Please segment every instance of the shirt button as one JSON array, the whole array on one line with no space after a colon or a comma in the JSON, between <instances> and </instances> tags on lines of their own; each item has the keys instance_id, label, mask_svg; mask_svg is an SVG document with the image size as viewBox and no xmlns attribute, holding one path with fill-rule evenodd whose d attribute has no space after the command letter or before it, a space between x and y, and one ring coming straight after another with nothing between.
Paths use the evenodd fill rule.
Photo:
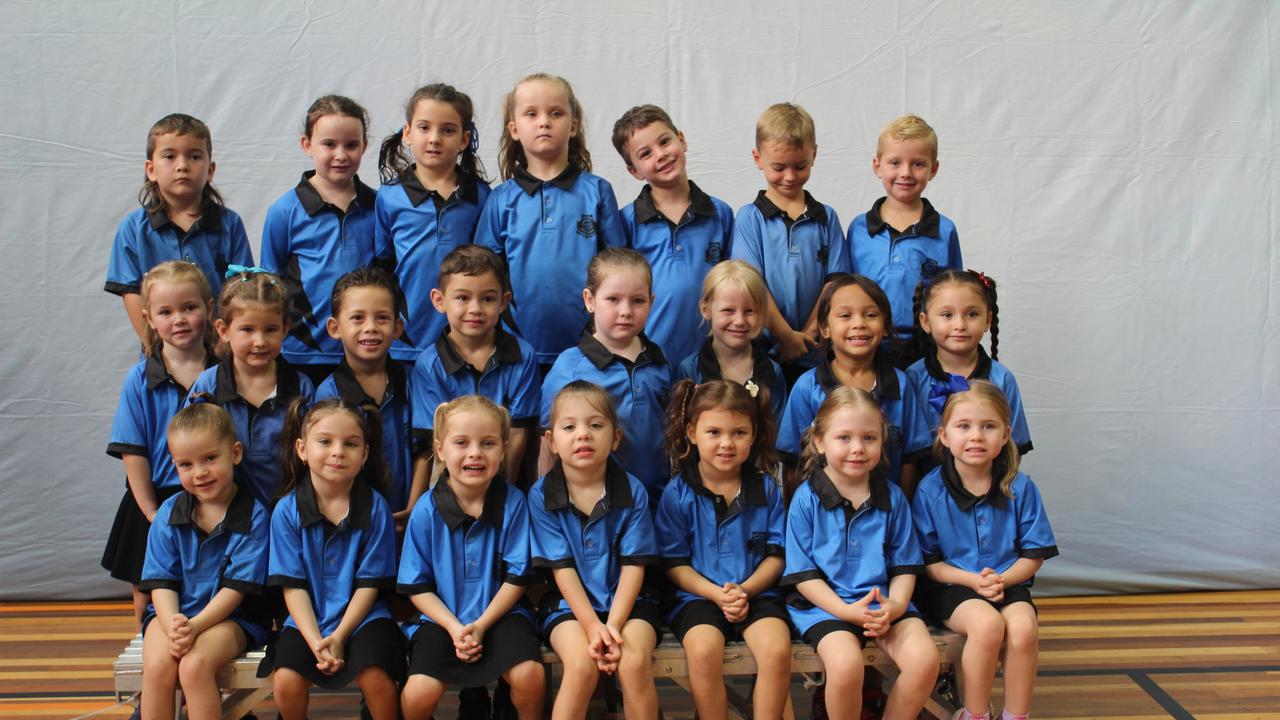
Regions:
<instances>
[{"instance_id":1,"label":"shirt button","mask_svg":"<svg viewBox=\"0 0 1280 720\"><path fill-rule=\"evenodd\" d=\"M893 258L893 262L899 262L900 260L901 259L897 256L894 256Z\"/></svg>"},{"instance_id":2,"label":"shirt button","mask_svg":"<svg viewBox=\"0 0 1280 720\"><path fill-rule=\"evenodd\" d=\"M585 541L585 546L589 548L594 547L594 541L590 540Z\"/></svg>"},{"instance_id":3,"label":"shirt button","mask_svg":"<svg viewBox=\"0 0 1280 720\"><path fill-rule=\"evenodd\" d=\"M184 260L190 262L192 261L192 256L188 254L184 256Z\"/></svg>"},{"instance_id":4,"label":"shirt button","mask_svg":"<svg viewBox=\"0 0 1280 720\"><path fill-rule=\"evenodd\" d=\"M678 251L682 251L682 246L677 244L675 247L675 250Z\"/></svg>"}]
</instances>

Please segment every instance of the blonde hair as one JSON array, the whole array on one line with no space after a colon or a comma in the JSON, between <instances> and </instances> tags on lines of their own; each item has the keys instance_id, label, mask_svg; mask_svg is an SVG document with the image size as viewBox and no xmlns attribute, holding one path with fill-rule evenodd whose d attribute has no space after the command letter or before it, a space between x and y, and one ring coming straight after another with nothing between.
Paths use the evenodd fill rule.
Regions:
<instances>
[{"instance_id":1,"label":"blonde hair","mask_svg":"<svg viewBox=\"0 0 1280 720\"><path fill-rule=\"evenodd\" d=\"M867 392L857 388L842 385L829 393L817 412L810 427L803 433L802 442L801 473L798 480L803 481L823 465L824 457L817 447L815 439L823 436L828 432L831 419L836 412L845 409L873 412L880 421L880 433L883 449L876 468L883 468L887 462L883 447L887 441L888 433L887 423L878 402Z\"/></svg>"},{"instance_id":2,"label":"blonde hair","mask_svg":"<svg viewBox=\"0 0 1280 720\"><path fill-rule=\"evenodd\" d=\"M810 115L802 106L791 103L777 103L767 108L758 119L756 127L756 147L760 148L765 142L775 142L794 147L816 147L816 131L814 121Z\"/></svg>"},{"instance_id":3,"label":"blonde hair","mask_svg":"<svg viewBox=\"0 0 1280 720\"><path fill-rule=\"evenodd\" d=\"M157 265L143 275L140 289L143 311L148 320L143 341L144 352L149 355L161 346L161 340L151 324L149 313L151 294L156 285L160 283L177 284L189 283L195 285L206 310L205 326L203 330L203 339L205 347L210 347L214 344L216 336L213 329L212 306L213 299L210 284L207 277L199 267L190 262L179 260L168 260Z\"/></svg>"},{"instance_id":4,"label":"blonde hair","mask_svg":"<svg viewBox=\"0 0 1280 720\"><path fill-rule=\"evenodd\" d=\"M447 426L449 418L463 412L472 411L486 414L498 422L504 457L495 477L505 477L507 442L511 428L511 419L507 409L496 404L488 398L480 395L464 395L438 405L434 414L433 425L433 464L430 482L433 487L445 471L444 462L439 451Z\"/></svg>"},{"instance_id":5,"label":"blonde hair","mask_svg":"<svg viewBox=\"0 0 1280 720\"><path fill-rule=\"evenodd\" d=\"M167 429L167 436L171 438L177 433L209 433L219 442L234 444L237 440L237 435L233 420L226 409L211 402L193 402L176 413L169 423Z\"/></svg>"},{"instance_id":6,"label":"blonde hair","mask_svg":"<svg viewBox=\"0 0 1280 720\"><path fill-rule=\"evenodd\" d=\"M945 457L940 428L945 428L956 404L966 401L984 404L995 410L998 417L1008 430L1011 425L1012 413L1006 397L998 387L988 381L970 380L968 390L953 393L948 398L943 409L939 434L934 443L934 454L940 460ZM1010 436L1001 450L993 467L993 476L992 481L998 485L1001 493L1007 497L1012 497L1011 486L1018 472L1020 461L1020 454L1016 444ZM994 472L1002 470L1000 477L995 477Z\"/></svg>"},{"instance_id":7,"label":"blonde hair","mask_svg":"<svg viewBox=\"0 0 1280 720\"><path fill-rule=\"evenodd\" d=\"M726 288L737 288L747 294L753 304L758 320L751 336L752 339L759 336L763 329L768 297L766 284L758 270L747 262L736 259L721 261L713 267L704 278L699 305L700 313L709 314L709 307L719 292Z\"/></svg>"},{"instance_id":8,"label":"blonde hair","mask_svg":"<svg viewBox=\"0 0 1280 720\"><path fill-rule=\"evenodd\" d=\"M573 122L577 124L576 133L569 139L568 152L569 165L588 172L593 168L585 132L585 120L582 107L568 81L561 76L540 72L524 76L505 97L503 119L498 154L500 178L505 180L514 176L517 165L527 165L527 159L523 148L519 141L511 137L508 127L515 117L515 93L524 84L535 81L543 81L560 85L566 94Z\"/></svg>"},{"instance_id":9,"label":"blonde hair","mask_svg":"<svg viewBox=\"0 0 1280 720\"><path fill-rule=\"evenodd\" d=\"M876 157L879 158L883 154L887 141L923 140L930 146L932 153L932 159L936 162L938 154L938 140L934 129L921 118L915 115L905 115L890 122L882 130L877 141Z\"/></svg>"}]
</instances>

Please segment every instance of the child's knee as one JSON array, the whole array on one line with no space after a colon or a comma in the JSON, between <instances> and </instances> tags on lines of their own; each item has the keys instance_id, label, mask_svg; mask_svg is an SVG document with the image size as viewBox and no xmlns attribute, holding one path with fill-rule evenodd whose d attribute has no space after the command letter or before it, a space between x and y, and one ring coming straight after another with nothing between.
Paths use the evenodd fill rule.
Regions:
<instances>
[{"instance_id":1,"label":"child's knee","mask_svg":"<svg viewBox=\"0 0 1280 720\"><path fill-rule=\"evenodd\" d=\"M365 668L356 674L355 683L365 695L389 693L396 694L396 685L383 668L376 666L371 666Z\"/></svg>"},{"instance_id":2,"label":"child's knee","mask_svg":"<svg viewBox=\"0 0 1280 720\"><path fill-rule=\"evenodd\" d=\"M596 661L585 654L569 658L562 658L562 667L564 681L578 687L588 686L593 690L598 679L599 671Z\"/></svg>"},{"instance_id":3,"label":"child's knee","mask_svg":"<svg viewBox=\"0 0 1280 720\"><path fill-rule=\"evenodd\" d=\"M723 663L724 651L724 639L718 632L709 626L705 626L709 630L705 632L690 631L686 634L682 643L686 658L691 668L699 669L721 667Z\"/></svg>"},{"instance_id":4,"label":"child's knee","mask_svg":"<svg viewBox=\"0 0 1280 720\"><path fill-rule=\"evenodd\" d=\"M618 667L618 673L621 682L632 684L648 683L652 685L652 660L649 652L624 652Z\"/></svg>"},{"instance_id":5,"label":"child's knee","mask_svg":"<svg viewBox=\"0 0 1280 720\"><path fill-rule=\"evenodd\" d=\"M824 654L820 654L823 664L828 683L834 682L843 686L861 686L865 670L864 662L861 649L855 641L846 644L842 643L839 648L833 648Z\"/></svg>"},{"instance_id":6,"label":"child's knee","mask_svg":"<svg viewBox=\"0 0 1280 720\"><path fill-rule=\"evenodd\" d=\"M144 653L143 660L143 669L144 677L148 677L175 683L178 677L177 673L178 669L177 663L167 651L151 653Z\"/></svg>"},{"instance_id":7,"label":"child's knee","mask_svg":"<svg viewBox=\"0 0 1280 720\"><path fill-rule=\"evenodd\" d=\"M530 660L519 663L508 670L506 674L506 680L511 687L526 692L541 692L545 687L545 671L543 666L538 662Z\"/></svg>"},{"instance_id":8,"label":"child's knee","mask_svg":"<svg viewBox=\"0 0 1280 720\"><path fill-rule=\"evenodd\" d=\"M178 664L178 673L181 683L185 686L194 683L208 682L213 680L220 666L215 664L207 655L193 651L183 657Z\"/></svg>"},{"instance_id":9,"label":"child's knee","mask_svg":"<svg viewBox=\"0 0 1280 720\"><path fill-rule=\"evenodd\" d=\"M1034 617L1028 619L1022 618L1009 618L1005 625L1005 641L1009 649L1015 651L1027 651L1035 649L1038 645L1038 627Z\"/></svg>"},{"instance_id":10,"label":"child's knee","mask_svg":"<svg viewBox=\"0 0 1280 720\"><path fill-rule=\"evenodd\" d=\"M416 674L409 676L402 691L401 700L405 713L413 717L426 717L433 713L440 699L446 690L446 686L437 679L421 674Z\"/></svg>"},{"instance_id":11,"label":"child's knee","mask_svg":"<svg viewBox=\"0 0 1280 720\"><path fill-rule=\"evenodd\" d=\"M272 680L273 694L279 697L288 697L293 698L307 693L309 688L309 682L297 672L288 668L278 668L273 673Z\"/></svg>"},{"instance_id":12,"label":"child's knee","mask_svg":"<svg viewBox=\"0 0 1280 720\"><path fill-rule=\"evenodd\" d=\"M997 612L988 612L974 618L969 624L966 642L975 642L983 646L989 646L993 645L998 648L1003 641L1006 633L1006 623L1004 617Z\"/></svg>"},{"instance_id":13,"label":"child's knee","mask_svg":"<svg viewBox=\"0 0 1280 720\"><path fill-rule=\"evenodd\" d=\"M789 670L792 658L792 648L790 636L784 629L781 633L774 633L758 638L751 650L757 666L761 672L775 672Z\"/></svg>"}]
</instances>

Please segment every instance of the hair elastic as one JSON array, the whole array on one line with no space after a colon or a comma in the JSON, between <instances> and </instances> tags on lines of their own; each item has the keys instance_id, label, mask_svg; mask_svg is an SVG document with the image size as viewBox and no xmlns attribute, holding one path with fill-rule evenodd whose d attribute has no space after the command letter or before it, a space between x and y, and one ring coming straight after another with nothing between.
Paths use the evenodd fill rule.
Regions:
<instances>
[{"instance_id":1,"label":"hair elastic","mask_svg":"<svg viewBox=\"0 0 1280 720\"><path fill-rule=\"evenodd\" d=\"M227 267L224 277L224 279L230 280L241 275L241 282L248 282L251 274L270 274L270 271L257 266L247 266L232 264ZM271 285L275 285L276 281L273 278L269 281Z\"/></svg>"},{"instance_id":2,"label":"hair elastic","mask_svg":"<svg viewBox=\"0 0 1280 720\"><path fill-rule=\"evenodd\" d=\"M474 154L478 152L480 146L479 139L479 134L474 121L471 121L468 126L468 130L471 136L469 146L469 150Z\"/></svg>"}]
</instances>

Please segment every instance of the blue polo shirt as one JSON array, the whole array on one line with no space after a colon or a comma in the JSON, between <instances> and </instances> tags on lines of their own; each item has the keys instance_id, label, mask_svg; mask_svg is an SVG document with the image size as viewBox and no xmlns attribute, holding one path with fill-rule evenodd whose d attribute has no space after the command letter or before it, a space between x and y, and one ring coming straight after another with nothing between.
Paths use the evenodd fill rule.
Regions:
<instances>
[{"instance_id":1,"label":"blue polo shirt","mask_svg":"<svg viewBox=\"0 0 1280 720\"><path fill-rule=\"evenodd\" d=\"M335 282L348 272L371 265L374 259L374 205L377 192L355 178L355 197L345 212L324 200L309 181L316 171L304 172L298 185L280 198L268 209L262 235L261 266L286 281L295 318L281 353L293 364L335 364L343 358L342 342L329 336L325 324L332 314L331 297Z\"/></svg>"},{"instance_id":2,"label":"blue polo shirt","mask_svg":"<svg viewBox=\"0 0 1280 720\"><path fill-rule=\"evenodd\" d=\"M523 587L533 584L537 578L530 564L528 512L524 495L498 478L490 483L485 495L483 510L478 518L467 516L460 506L445 476L414 507L406 530L397 579L399 595L410 596L426 593L435 593L461 623L470 624L482 616L504 583ZM524 615L533 624L534 617L527 603L520 602L508 612ZM435 622L422 613L421 622Z\"/></svg>"},{"instance_id":3,"label":"blue polo shirt","mask_svg":"<svg viewBox=\"0 0 1280 720\"><path fill-rule=\"evenodd\" d=\"M665 413L673 380L673 367L668 364L661 349L644 335L640 335L644 348L634 363L612 353L590 334L583 332L577 347L566 350L559 356L543 381L541 393L541 427L551 427L551 406L559 390L574 380L585 380L603 387L616 406L623 434L622 441L613 455L626 471L636 476L649 489L651 504L655 509L663 487L670 478L670 465L665 448Z\"/></svg>"},{"instance_id":4,"label":"blue polo shirt","mask_svg":"<svg viewBox=\"0 0 1280 720\"><path fill-rule=\"evenodd\" d=\"M272 515L268 585L307 590L322 637L336 631L355 589L374 588L387 592L394 591L396 571L396 546L394 525L389 508L381 495L358 479L351 488L348 516L335 526L318 509L309 477L279 501ZM381 592L359 627L375 619L391 617ZM284 626L298 628L291 614Z\"/></svg>"},{"instance_id":5,"label":"blue polo shirt","mask_svg":"<svg viewBox=\"0 0 1280 720\"><path fill-rule=\"evenodd\" d=\"M733 211L727 203L706 194L690 180L690 206L677 222L662 215L655 207L649 184L644 187L634 202L622 209L621 214L629 245L643 255L652 268L654 301L645 330L672 358L683 358L696 350L702 322L699 306L703 280L711 267L727 257L733 230Z\"/></svg>"},{"instance_id":6,"label":"blue polo shirt","mask_svg":"<svg viewBox=\"0 0 1280 720\"><path fill-rule=\"evenodd\" d=\"M894 329L902 339L910 339L916 321L912 300L915 289L921 280L933 277L942 269L962 269L963 264L957 231L953 222L936 211L927 199L923 199L923 215L918 223L900 232L887 225L880 216L880 209L886 198L881 197L868 212L858 216L849 226L847 238L853 271L873 279L885 292L892 304Z\"/></svg>"},{"instance_id":7,"label":"blue polo shirt","mask_svg":"<svg viewBox=\"0 0 1280 720\"><path fill-rule=\"evenodd\" d=\"M897 486L873 474L869 499L856 508L838 492L821 468L795 491L788 511L786 531L786 568L780 585L792 585L815 579L824 581L846 603L857 602L877 586L882 596L887 596L891 578L905 574L921 575L924 569L920 548L915 535L906 497ZM836 618L808 601L797 591L788 601L788 609L793 623L801 635L818 623Z\"/></svg>"},{"instance_id":8,"label":"blue polo shirt","mask_svg":"<svg viewBox=\"0 0 1280 720\"><path fill-rule=\"evenodd\" d=\"M389 483L384 495L392 512L397 512L407 507L413 471L413 456L412 433L413 411L412 393L404 366L389 357L386 368L388 383L382 398L376 401L365 392L344 358L339 366L316 390L314 396L315 402L336 397L358 407L372 405L379 408L382 428L381 439L382 453L387 466Z\"/></svg>"},{"instance_id":9,"label":"blue polo shirt","mask_svg":"<svg viewBox=\"0 0 1280 720\"><path fill-rule=\"evenodd\" d=\"M899 480L904 459L931 446L932 438L927 435L927 427L920 415L915 389L902 371L884 362L876 364L877 380L871 394L877 401L885 417L889 432L881 451L887 462L885 477L896 485ZM817 367L807 371L796 381L778 425L777 450L793 463L802 453L801 441L804 431L808 429L829 392L840 386L831 367L832 358L828 353Z\"/></svg>"},{"instance_id":10,"label":"blue polo shirt","mask_svg":"<svg viewBox=\"0 0 1280 720\"><path fill-rule=\"evenodd\" d=\"M456 247L472 242L481 211L490 193L490 188L485 182L459 169L457 173L457 189L446 200L436 191L426 189L416 175L416 165L411 165L394 182L384 185L379 192L375 209L375 256L394 258L395 270L407 306L403 335L392 345L391 356L399 360L412 361L433 342L447 324L445 315L436 311L430 300L430 291L438 287L440 266L445 256Z\"/></svg>"},{"instance_id":11,"label":"blue polo shirt","mask_svg":"<svg viewBox=\"0 0 1280 720\"><path fill-rule=\"evenodd\" d=\"M1019 558L1048 559L1059 554L1054 534L1037 487L1027 475L1018 472L1011 487L1013 497L1005 497L995 483L986 495L976 496L967 491L954 468L954 461L948 453L945 461L922 479L912 503L912 515L925 564L943 562L965 571L979 573L987 566L1003 574ZM1023 584L1030 587L1034 577Z\"/></svg>"},{"instance_id":12,"label":"blue polo shirt","mask_svg":"<svg viewBox=\"0 0 1280 720\"><path fill-rule=\"evenodd\" d=\"M538 364L534 351L528 343L498 327L495 338L495 349L482 371L478 371L461 357L448 339L448 328L418 358L410 380L414 401L414 440L417 454L430 453L435 411L440 404L465 395L481 395L506 408L511 416L512 426L519 428L535 427L538 418L540 393Z\"/></svg>"},{"instance_id":13,"label":"blue polo shirt","mask_svg":"<svg viewBox=\"0 0 1280 720\"><path fill-rule=\"evenodd\" d=\"M850 271L851 267L839 218L834 209L816 200L805 191L806 212L794 221L767 198L764 191L760 191L755 201L741 208L736 217L730 256L748 262L760 271L780 312L793 329L801 331L817 302L823 286L831 275ZM811 354L803 363L812 366L816 360Z\"/></svg>"},{"instance_id":14,"label":"blue polo shirt","mask_svg":"<svg viewBox=\"0 0 1280 720\"><path fill-rule=\"evenodd\" d=\"M938 362L935 355L928 353L909 367L906 372L909 383L914 386L916 402L920 407L919 417L925 422L929 439L936 437L941 421L941 412L950 393L968 388L967 380L986 380L997 386L1004 394L1011 410L1011 438L1022 454L1030 452L1033 447L1016 379L1006 366L991 359L983 347L978 346L979 358L977 366L967 379L946 372ZM932 445L920 449L927 455L931 453Z\"/></svg>"},{"instance_id":15,"label":"blue polo shirt","mask_svg":"<svg viewBox=\"0 0 1280 720\"><path fill-rule=\"evenodd\" d=\"M164 363L161 351L157 350L137 363L125 376L106 452L113 457L121 458L125 455L137 455L147 458L151 472L151 478L155 488L180 488L180 482L167 445L167 432L169 423L184 403L188 391L170 375ZM214 365L217 359L211 354L206 354L206 367Z\"/></svg>"},{"instance_id":16,"label":"blue polo shirt","mask_svg":"<svg viewBox=\"0 0 1280 720\"><path fill-rule=\"evenodd\" d=\"M228 264L253 265L253 258L242 219L235 212L215 204L206 204L201 217L185 232L172 222L162 207L149 212L141 207L128 214L118 227L110 256L105 286L106 291L120 296L139 293L143 275L158 264L168 260L184 260L194 263L206 274L215 299L219 296Z\"/></svg>"},{"instance_id":17,"label":"blue polo shirt","mask_svg":"<svg viewBox=\"0 0 1280 720\"><path fill-rule=\"evenodd\" d=\"M751 468L744 467L739 495L729 500L708 490L700 478L696 460L690 459L664 489L655 520L662 565L666 568L688 566L718 587L730 582L741 584L749 578L768 556L784 557L785 507L780 487L774 479ZM689 602L701 599L698 595L677 589L676 603L666 620L670 623ZM777 587L762 592L760 597L781 597Z\"/></svg>"},{"instance_id":18,"label":"blue polo shirt","mask_svg":"<svg viewBox=\"0 0 1280 720\"><path fill-rule=\"evenodd\" d=\"M572 165L557 177L545 182L529 174L523 166L517 166L515 176L495 188L485 205L475 234L475 243L489 247L507 261L513 294L512 313L518 332L535 348L539 364L551 364L559 353L572 346L588 319L582 300L588 262L605 246L621 247L627 242L613 190L608 181Z\"/></svg>"},{"instance_id":19,"label":"blue polo shirt","mask_svg":"<svg viewBox=\"0 0 1280 720\"><path fill-rule=\"evenodd\" d=\"M269 517L264 508L241 488L232 499L221 522L206 535L194 521L198 502L186 492L180 492L162 503L149 529L146 553L139 589L146 593L158 589L170 589L179 595L179 612L191 619L203 610L218 591L225 587L250 595L263 595L267 576ZM265 644L268 628L242 604L229 616L249 634L249 647ZM148 612L155 613L154 604L148 604Z\"/></svg>"},{"instance_id":20,"label":"blue polo shirt","mask_svg":"<svg viewBox=\"0 0 1280 720\"><path fill-rule=\"evenodd\" d=\"M242 397L236 389L233 359L228 360L204 371L193 384L188 397L200 393L210 393L216 403L228 411L236 428L237 438L244 448L244 455L240 468L254 497L267 508L274 507L280 480L281 434L289 405L295 397L301 396L310 401L314 394L314 387L310 379L292 367L282 357L276 360L277 386L275 396L269 398L260 406L254 406Z\"/></svg>"},{"instance_id":21,"label":"blue polo shirt","mask_svg":"<svg viewBox=\"0 0 1280 720\"><path fill-rule=\"evenodd\" d=\"M611 608L623 565L654 565L658 559L647 493L638 480L611 460L606 469L605 492L589 515L583 515L570 500L562 468L559 462L530 488L528 499L531 526L531 552L533 566L546 569L571 568L576 570L594 610L607 613ZM560 597L544 621L544 629L560 617L571 612L566 600ZM559 595L553 583L552 592Z\"/></svg>"},{"instance_id":22,"label":"blue polo shirt","mask_svg":"<svg viewBox=\"0 0 1280 720\"><path fill-rule=\"evenodd\" d=\"M784 376L779 365L769 357L768 351L763 342L758 340L752 342L753 362L752 376L747 384L749 391L752 385L767 388L770 394L770 404L776 420L781 418L787 395ZM720 365L712 344L712 338L708 336L703 341L698 350L684 358L677 366L676 380L689 378L696 384L708 381L723 379Z\"/></svg>"}]
</instances>

